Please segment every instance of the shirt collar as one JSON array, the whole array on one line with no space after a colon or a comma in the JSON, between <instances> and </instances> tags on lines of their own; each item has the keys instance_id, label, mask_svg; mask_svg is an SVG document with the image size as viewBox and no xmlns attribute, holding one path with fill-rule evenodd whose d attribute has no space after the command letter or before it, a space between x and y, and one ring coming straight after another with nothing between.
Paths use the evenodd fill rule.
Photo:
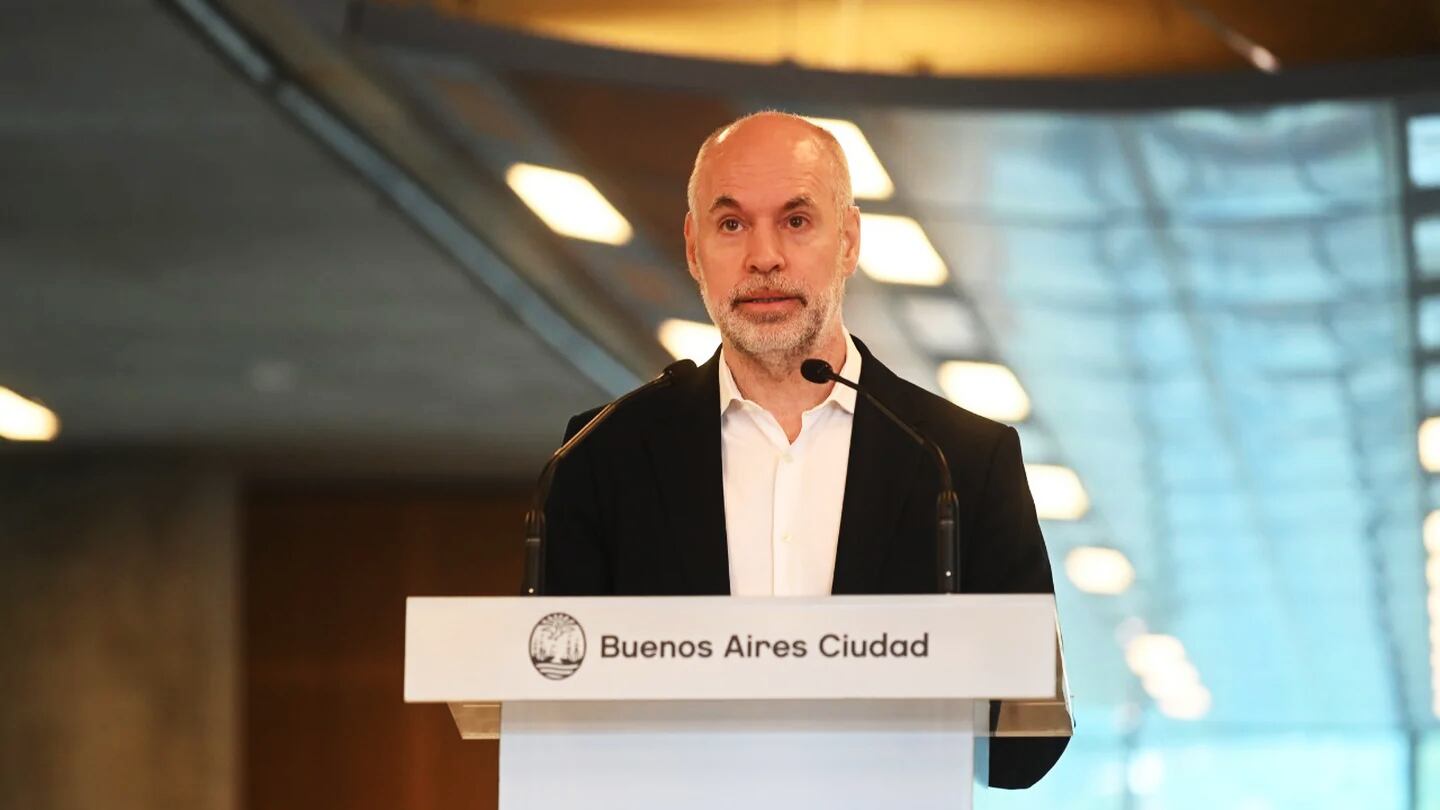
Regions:
<instances>
[{"instance_id":1,"label":"shirt collar","mask_svg":"<svg viewBox=\"0 0 1440 810\"><path fill-rule=\"evenodd\" d=\"M741 402L745 401L735 382L722 347L719 363L720 410L722 414L729 408L732 402ZM846 348L846 353L840 376L852 381L858 381L861 371L862 358L849 332L842 327ZM813 410L817 410L833 402L852 415L855 411L857 392L849 387L837 383L833 385L830 394Z\"/></svg>"}]
</instances>

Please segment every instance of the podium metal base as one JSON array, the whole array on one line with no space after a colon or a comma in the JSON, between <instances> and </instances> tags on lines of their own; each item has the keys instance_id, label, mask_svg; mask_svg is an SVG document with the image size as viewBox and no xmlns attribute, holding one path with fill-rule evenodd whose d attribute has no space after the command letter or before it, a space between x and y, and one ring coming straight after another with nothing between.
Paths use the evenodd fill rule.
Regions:
<instances>
[{"instance_id":1,"label":"podium metal base","mask_svg":"<svg viewBox=\"0 0 1440 810\"><path fill-rule=\"evenodd\" d=\"M592 810L640 810L684 808L688 810L794 810L801 807L876 808L970 810L973 787L976 719L986 702L960 700L809 700L799 701L506 702L501 717L499 799L500 810L540 810L582 807Z\"/></svg>"}]
</instances>

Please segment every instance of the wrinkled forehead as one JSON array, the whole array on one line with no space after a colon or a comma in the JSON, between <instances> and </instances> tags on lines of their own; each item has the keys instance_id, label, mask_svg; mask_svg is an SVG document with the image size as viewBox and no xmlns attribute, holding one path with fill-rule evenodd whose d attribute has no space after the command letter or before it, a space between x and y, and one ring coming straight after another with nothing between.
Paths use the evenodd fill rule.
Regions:
<instances>
[{"instance_id":1,"label":"wrinkled forehead","mask_svg":"<svg viewBox=\"0 0 1440 810\"><path fill-rule=\"evenodd\" d=\"M738 202L741 206L762 209L781 206L798 197L806 197L816 201L830 201L836 194L833 161L817 139L809 137L781 141L759 142L741 137L727 138L721 137L704 158L697 179L697 205L701 213L708 211L717 200L723 198Z\"/></svg>"}]
</instances>

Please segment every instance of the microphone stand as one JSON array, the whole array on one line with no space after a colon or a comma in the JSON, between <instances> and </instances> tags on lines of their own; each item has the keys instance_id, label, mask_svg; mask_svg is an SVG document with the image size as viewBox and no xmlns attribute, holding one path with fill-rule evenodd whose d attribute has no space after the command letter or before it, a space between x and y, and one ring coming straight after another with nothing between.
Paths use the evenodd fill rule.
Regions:
<instances>
[{"instance_id":1,"label":"microphone stand","mask_svg":"<svg viewBox=\"0 0 1440 810\"><path fill-rule=\"evenodd\" d=\"M692 360L684 359L667 366L656 378L607 404L578 431L552 454L542 470L533 493L531 506L525 517L524 564L522 595L536 596L545 594L544 572L546 527L544 513L557 464L623 404L642 393L671 383L678 372L695 369L696 365Z\"/></svg>"},{"instance_id":2,"label":"microphone stand","mask_svg":"<svg viewBox=\"0 0 1440 810\"><path fill-rule=\"evenodd\" d=\"M959 556L958 498L954 490L947 460L940 446L903 420L866 389L836 373L827 361L812 358L804 361L801 367L802 376L814 383L834 382L849 387L861 395L909 437L928 451L939 470L940 488L936 503L936 589L937 593L954 594L959 592Z\"/></svg>"}]
</instances>

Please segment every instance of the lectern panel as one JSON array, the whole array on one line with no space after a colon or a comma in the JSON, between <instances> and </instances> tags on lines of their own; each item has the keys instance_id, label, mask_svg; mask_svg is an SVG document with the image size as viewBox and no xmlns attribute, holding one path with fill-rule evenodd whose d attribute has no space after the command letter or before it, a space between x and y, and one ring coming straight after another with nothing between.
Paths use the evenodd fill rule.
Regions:
<instances>
[{"instance_id":1,"label":"lectern panel","mask_svg":"<svg viewBox=\"0 0 1440 810\"><path fill-rule=\"evenodd\" d=\"M501 726L500 810L540 810L581 807L597 810L735 810L793 810L813 807L969 810L974 769L973 708L969 701L767 701L667 702L506 703Z\"/></svg>"},{"instance_id":2,"label":"lectern panel","mask_svg":"<svg viewBox=\"0 0 1440 810\"><path fill-rule=\"evenodd\" d=\"M500 807L504 810L593 809L790 810L800 807L970 808L978 738L990 734L990 699L1022 700L1029 712L1001 711L1001 727L1021 727L1026 734L1068 731L1053 601L1050 595L963 595L749 598L732 597L408 599L405 700L447 703L466 738L500 738Z\"/></svg>"},{"instance_id":3,"label":"lectern panel","mask_svg":"<svg viewBox=\"0 0 1440 810\"><path fill-rule=\"evenodd\" d=\"M408 600L405 697L410 702L475 702L619 700L950 698L1054 699L1057 655L1053 597L1046 595L964 595L753 599L729 597L634 598L412 598Z\"/></svg>"}]
</instances>

